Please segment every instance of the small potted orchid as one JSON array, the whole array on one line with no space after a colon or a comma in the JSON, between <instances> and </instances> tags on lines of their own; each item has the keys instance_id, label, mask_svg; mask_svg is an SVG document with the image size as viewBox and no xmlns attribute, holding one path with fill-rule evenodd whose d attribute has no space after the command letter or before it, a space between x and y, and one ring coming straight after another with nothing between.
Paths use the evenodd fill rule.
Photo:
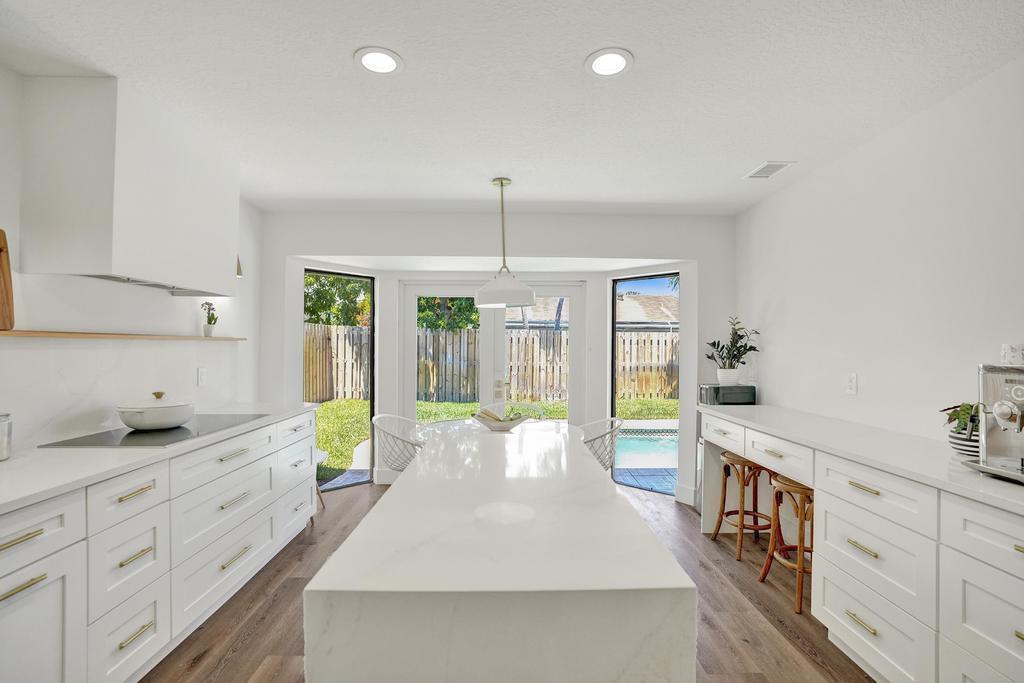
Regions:
<instances>
[{"instance_id":1,"label":"small potted orchid","mask_svg":"<svg viewBox=\"0 0 1024 683\"><path fill-rule=\"evenodd\" d=\"M201 304L201 309L205 312L206 318L206 322L203 326L203 333L205 337L210 337L214 336L214 332L215 326L219 318L216 313L214 304L210 301L206 301Z\"/></svg>"}]
</instances>

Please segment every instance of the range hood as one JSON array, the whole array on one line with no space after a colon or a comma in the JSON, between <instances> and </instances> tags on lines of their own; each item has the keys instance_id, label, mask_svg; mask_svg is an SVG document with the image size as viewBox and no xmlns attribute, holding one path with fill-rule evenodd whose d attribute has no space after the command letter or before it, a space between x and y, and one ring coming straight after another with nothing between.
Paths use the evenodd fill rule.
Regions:
<instances>
[{"instance_id":1,"label":"range hood","mask_svg":"<svg viewBox=\"0 0 1024 683\"><path fill-rule=\"evenodd\" d=\"M237 271L240 167L237 155L225 150L217 136L206 134L164 105L157 106L128 83L109 77L28 77L23 78L24 131L21 206L21 268L22 272L79 275L158 289L177 296L233 296L237 288Z\"/></svg>"}]
</instances>

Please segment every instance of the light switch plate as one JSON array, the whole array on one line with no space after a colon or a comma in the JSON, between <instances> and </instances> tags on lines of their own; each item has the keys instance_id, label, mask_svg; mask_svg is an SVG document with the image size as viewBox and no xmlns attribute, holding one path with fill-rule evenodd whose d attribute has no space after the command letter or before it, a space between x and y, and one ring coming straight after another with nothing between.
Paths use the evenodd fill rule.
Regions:
<instances>
[{"instance_id":1,"label":"light switch plate","mask_svg":"<svg viewBox=\"0 0 1024 683\"><path fill-rule=\"evenodd\" d=\"M846 376L845 387L845 393L848 395L858 395L858 374L855 372L851 372Z\"/></svg>"},{"instance_id":2,"label":"light switch plate","mask_svg":"<svg viewBox=\"0 0 1024 683\"><path fill-rule=\"evenodd\" d=\"M198 367L196 374L196 383L197 387L202 387L206 385L207 379L207 369L204 367Z\"/></svg>"}]
</instances>

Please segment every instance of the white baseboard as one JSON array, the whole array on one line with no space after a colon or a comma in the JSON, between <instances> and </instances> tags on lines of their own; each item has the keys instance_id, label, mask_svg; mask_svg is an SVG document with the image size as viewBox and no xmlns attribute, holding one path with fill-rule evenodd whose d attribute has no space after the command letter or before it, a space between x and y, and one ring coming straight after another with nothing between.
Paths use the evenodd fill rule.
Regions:
<instances>
[{"instance_id":1,"label":"white baseboard","mask_svg":"<svg viewBox=\"0 0 1024 683\"><path fill-rule=\"evenodd\" d=\"M696 488L682 485L677 483L675 494L676 501L687 505L694 506L696 498Z\"/></svg>"}]
</instances>

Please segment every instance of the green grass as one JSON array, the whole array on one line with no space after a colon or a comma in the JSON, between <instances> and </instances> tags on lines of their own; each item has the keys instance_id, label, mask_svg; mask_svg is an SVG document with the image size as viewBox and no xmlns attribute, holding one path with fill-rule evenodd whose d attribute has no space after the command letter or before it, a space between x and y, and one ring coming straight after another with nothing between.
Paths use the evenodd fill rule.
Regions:
<instances>
[{"instance_id":1,"label":"green grass","mask_svg":"<svg viewBox=\"0 0 1024 683\"><path fill-rule=\"evenodd\" d=\"M318 467L317 477L321 482L338 476L351 467L354 448L361 442L369 438L371 430L368 401L355 399L340 399L324 403L317 409L317 447L328 454L326 461ZM619 399L617 403L617 416L626 419L678 419L679 399ZM421 422L431 422L469 418L479 407L479 403L430 402L418 401L415 418ZM548 417L554 419L567 419L568 413L567 401L554 402L539 402Z\"/></svg>"}]
</instances>

